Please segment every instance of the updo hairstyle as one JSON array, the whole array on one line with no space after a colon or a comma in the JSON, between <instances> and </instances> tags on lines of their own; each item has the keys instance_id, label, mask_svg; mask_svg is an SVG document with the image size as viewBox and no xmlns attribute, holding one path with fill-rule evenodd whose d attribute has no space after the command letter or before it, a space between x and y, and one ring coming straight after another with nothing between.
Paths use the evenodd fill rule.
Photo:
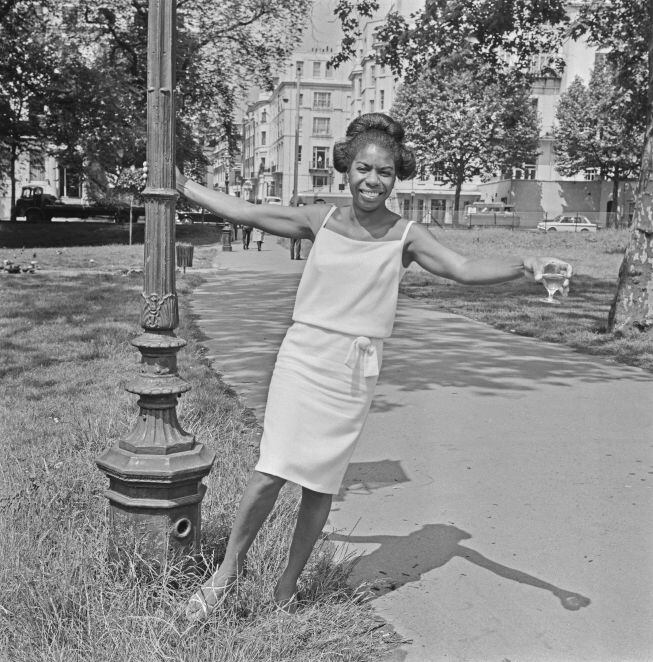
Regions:
<instances>
[{"instance_id":1,"label":"updo hairstyle","mask_svg":"<svg viewBox=\"0 0 653 662\"><path fill-rule=\"evenodd\" d=\"M368 113L360 116L353 120L349 125L346 132L346 138L335 143L333 150L333 166L339 172L344 173L348 171L357 153L368 144L374 144L384 148L393 154L396 173L399 180L410 179L416 172L416 161L413 151L404 144L404 130L401 124L387 115L380 113Z\"/></svg>"}]
</instances>

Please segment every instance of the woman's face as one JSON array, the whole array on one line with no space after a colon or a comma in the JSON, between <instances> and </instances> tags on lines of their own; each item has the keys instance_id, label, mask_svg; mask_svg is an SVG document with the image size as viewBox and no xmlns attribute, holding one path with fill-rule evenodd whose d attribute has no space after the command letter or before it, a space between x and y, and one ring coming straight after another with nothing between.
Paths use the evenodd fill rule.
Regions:
<instances>
[{"instance_id":1,"label":"woman's face","mask_svg":"<svg viewBox=\"0 0 653 662\"><path fill-rule=\"evenodd\" d=\"M385 205L386 200L392 191L396 178L394 159L392 153L386 149L375 144L369 144L359 150L353 160L348 173L349 184L355 206L367 211L371 211Z\"/></svg>"}]
</instances>

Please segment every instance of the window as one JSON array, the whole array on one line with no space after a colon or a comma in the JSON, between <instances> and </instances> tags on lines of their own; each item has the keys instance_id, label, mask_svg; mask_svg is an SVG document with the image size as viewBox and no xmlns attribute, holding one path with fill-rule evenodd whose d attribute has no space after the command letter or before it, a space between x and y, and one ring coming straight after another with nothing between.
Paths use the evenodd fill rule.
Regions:
<instances>
[{"instance_id":1,"label":"window","mask_svg":"<svg viewBox=\"0 0 653 662\"><path fill-rule=\"evenodd\" d=\"M427 179L427 175L426 166L423 164L418 166L418 177L420 181L424 181Z\"/></svg>"},{"instance_id":2,"label":"window","mask_svg":"<svg viewBox=\"0 0 653 662\"><path fill-rule=\"evenodd\" d=\"M322 63L318 61L314 61L313 64L313 77L320 77L321 75L321 65Z\"/></svg>"},{"instance_id":3,"label":"window","mask_svg":"<svg viewBox=\"0 0 653 662\"><path fill-rule=\"evenodd\" d=\"M313 105L314 109L331 109L331 92L314 92Z\"/></svg>"},{"instance_id":4,"label":"window","mask_svg":"<svg viewBox=\"0 0 653 662\"><path fill-rule=\"evenodd\" d=\"M376 69L375 65L372 65L370 69L370 82L372 86L373 86L376 80Z\"/></svg>"},{"instance_id":5,"label":"window","mask_svg":"<svg viewBox=\"0 0 653 662\"><path fill-rule=\"evenodd\" d=\"M34 155L30 158L29 169L29 174L30 180L34 181L45 180L45 174L44 157L41 153L41 155Z\"/></svg>"},{"instance_id":6,"label":"window","mask_svg":"<svg viewBox=\"0 0 653 662\"><path fill-rule=\"evenodd\" d=\"M408 198L404 198L402 208L403 206L403 212L402 214L404 218L409 219L411 215L411 212L410 201Z\"/></svg>"},{"instance_id":7,"label":"window","mask_svg":"<svg viewBox=\"0 0 653 662\"><path fill-rule=\"evenodd\" d=\"M81 177L79 172L67 167L59 166L59 196L64 197L81 198L82 194Z\"/></svg>"},{"instance_id":8,"label":"window","mask_svg":"<svg viewBox=\"0 0 653 662\"><path fill-rule=\"evenodd\" d=\"M298 163L300 163L302 159L302 145L299 145L298 148L297 159Z\"/></svg>"},{"instance_id":9,"label":"window","mask_svg":"<svg viewBox=\"0 0 653 662\"><path fill-rule=\"evenodd\" d=\"M315 117L313 120L313 134L316 135L322 135L320 136L330 135L330 118L326 118Z\"/></svg>"},{"instance_id":10,"label":"window","mask_svg":"<svg viewBox=\"0 0 653 662\"><path fill-rule=\"evenodd\" d=\"M334 76L334 70L330 63L326 61L326 78L333 78Z\"/></svg>"},{"instance_id":11,"label":"window","mask_svg":"<svg viewBox=\"0 0 653 662\"><path fill-rule=\"evenodd\" d=\"M420 199L417 200L417 220L420 222L424 222L424 200L420 198Z\"/></svg>"},{"instance_id":12,"label":"window","mask_svg":"<svg viewBox=\"0 0 653 662\"><path fill-rule=\"evenodd\" d=\"M301 76L303 73L303 61L297 61L296 64L296 72Z\"/></svg>"},{"instance_id":13,"label":"window","mask_svg":"<svg viewBox=\"0 0 653 662\"><path fill-rule=\"evenodd\" d=\"M300 93L299 98L299 106L301 107L303 105L304 97L303 93Z\"/></svg>"},{"instance_id":14,"label":"window","mask_svg":"<svg viewBox=\"0 0 653 662\"><path fill-rule=\"evenodd\" d=\"M534 180L536 175L536 166L533 164L525 164L524 167L524 179L529 180Z\"/></svg>"},{"instance_id":15,"label":"window","mask_svg":"<svg viewBox=\"0 0 653 662\"><path fill-rule=\"evenodd\" d=\"M313 178L313 188L317 188L326 187L328 184L328 177L325 175L314 175Z\"/></svg>"},{"instance_id":16,"label":"window","mask_svg":"<svg viewBox=\"0 0 653 662\"><path fill-rule=\"evenodd\" d=\"M382 90L380 92L380 108L382 111L385 107L385 92L386 91Z\"/></svg>"},{"instance_id":17,"label":"window","mask_svg":"<svg viewBox=\"0 0 653 662\"><path fill-rule=\"evenodd\" d=\"M375 103L373 99L372 98L369 102L369 112L373 114L374 110Z\"/></svg>"},{"instance_id":18,"label":"window","mask_svg":"<svg viewBox=\"0 0 653 662\"><path fill-rule=\"evenodd\" d=\"M445 217L446 207L446 199L431 199L430 206L430 216L432 221L440 223L444 221Z\"/></svg>"},{"instance_id":19,"label":"window","mask_svg":"<svg viewBox=\"0 0 653 662\"><path fill-rule=\"evenodd\" d=\"M599 168L587 168L584 172L584 180L588 181L592 181L600 179L600 172Z\"/></svg>"},{"instance_id":20,"label":"window","mask_svg":"<svg viewBox=\"0 0 653 662\"><path fill-rule=\"evenodd\" d=\"M312 162L311 167L315 169L324 169L329 167L329 160L328 156L329 152L329 147L321 146L313 146Z\"/></svg>"},{"instance_id":21,"label":"window","mask_svg":"<svg viewBox=\"0 0 653 662\"><path fill-rule=\"evenodd\" d=\"M261 145L266 145L266 131L261 131Z\"/></svg>"},{"instance_id":22,"label":"window","mask_svg":"<svg viewBox=\"0 0 653 662\"><path fill-rule=\"evenodd\" d=\"M261 122L263 123L267 122L267 111L264 109L261 114Z\"/></svg>"}]
</instances>

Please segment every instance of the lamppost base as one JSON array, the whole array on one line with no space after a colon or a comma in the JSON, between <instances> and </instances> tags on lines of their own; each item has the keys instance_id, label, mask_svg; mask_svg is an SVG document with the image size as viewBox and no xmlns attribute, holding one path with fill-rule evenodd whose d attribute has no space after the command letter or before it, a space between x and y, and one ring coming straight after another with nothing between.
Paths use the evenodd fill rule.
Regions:
<instances>
[{"instance_id":1,"label":"lamppost base","mask_svg":"<svg viewBox=\"0 0 653 662\"><path fill-rule=\"evenodd\" d=\"M132 564L139 559L149 566L164 566L192 556L200 550L201 504L206 488L200 481L209 473L215 459L214 454L202 444L195 444L191 450L164 455L154 455L134 453L116 445L109 448L97 459L97 465L111 480L105 495L110 503L109 559L121 565Z\"/></svg>"}]
</instances>

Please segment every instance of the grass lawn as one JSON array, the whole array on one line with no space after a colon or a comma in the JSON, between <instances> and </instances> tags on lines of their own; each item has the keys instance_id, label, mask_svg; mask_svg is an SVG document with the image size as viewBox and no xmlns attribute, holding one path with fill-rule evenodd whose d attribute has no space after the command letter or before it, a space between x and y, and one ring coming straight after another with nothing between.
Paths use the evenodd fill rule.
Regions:
<instances>
[{"instance_id":1,"label":"grass lawn","mask_svg":"<svg viewBox=\"0 0 653 662\"><path fill-rule=\"evenodd\" d=\"M91 269L99 271L113 271L143 268L143 250L144 223L133 225L132 246L129 245L129 226L111 223L79 222L54 222L46 224L36 224L0 222L0 263L4 260L11 260L16 263L27 264L34 259L40 269ZM207 268L211 266L214 245L221 241L221 232L212 224L175 225L176 241L194 244L193 268Z\"/></svg>"},{"instance_id":2,"label":"grass lawn","mask_svg":"<svg viewBox=\"0 0 653 662\"><path fill-rule=\"evenodd\" d=\"M455 230L448 229L433 231L440 242L468 256L524 256L529 255L554 256L569 261L574 268L569 297L559 299L562 305L551 305L540 301L547 295L544 287L522 279L492 286L465 286L433 276L418 268L407 272L400 289L408 296L424 300L435 308L466 316L512 333L564 344L590 354L599 354L621 362L653 371L653 335L637 332L620 337L606 332L607 315L616 290L617 274L628 239L627 231L603 231L596 233L543 233L497 229Z\"/></svg>"},{"instance_id":3,"label":"grass lawn","mask_svg":"<svg viewBox=\"0 0 653 662\"><path fill-rule=\"evenodd\" d=\"M376 620L370 608L346 586L347 563L334 560L332 546L322 541L311 558L301 586L308 602L294 618L276 611L271 600L273 584L282 569L298 500L297 490L287 489L251 551L247 574L234 597L207 625L189 627L183 618L183 608L196 583L161 572L153 577L115 576L106 561L108 501L102 494L109 481L95 466L95 457L130 430L137 414L136 398L124 391L124 385L135 372L140 355L128 342L141 331L138 322L142 276L124 271L136 258L129 247L93 247L109 256L116 273L66 270L87 255L88 248L67 248L63 269L45 271L29 274L0 276L3 298L0 320L3 354L0 399L1 452L0 457L0 523L0 659L21 662L64 660L97 662L210 661L249 662L256 660L298 661L377 660L396 644L396 636ZM208 366L194 326L183 303L201 278L190 273L177 277L182 307L179 335L189 342L179 355L180 372L194 388L180 399L179 414L183 427L218 453L203 505L203 546L220 557L244 482L257 454L259 430L228 388Z\"/></svg>"}]
</instances>

